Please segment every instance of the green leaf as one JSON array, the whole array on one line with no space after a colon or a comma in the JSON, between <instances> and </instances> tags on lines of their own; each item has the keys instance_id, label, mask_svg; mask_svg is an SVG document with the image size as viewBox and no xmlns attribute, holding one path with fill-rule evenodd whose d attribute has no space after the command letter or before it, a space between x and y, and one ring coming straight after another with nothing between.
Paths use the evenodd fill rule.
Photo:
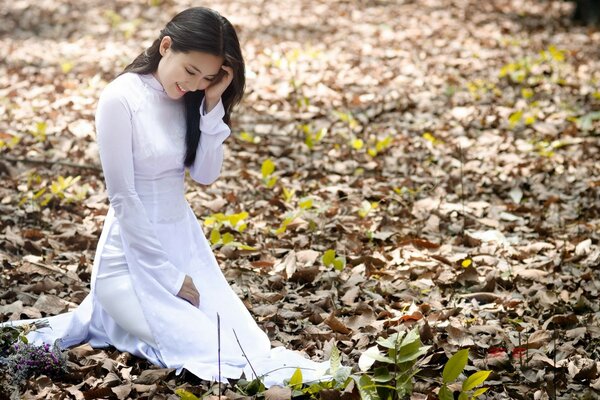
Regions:
<instances>
[{"instance_id":1,"label":"green leaf","mask_svg":"<svg viewBox=\"0 0 600 400\"><path fill-rule=\"evenodd\" d=\"M381 346L385 348L391 349L395 349L401 341L400 340L405 334L405 332L398 332L391 335L386 338L378 338L376 342Z\"/></svg>"},{"instance_id":2,"label":"green leaf","mask_svg":"<svg viewBox=\"0 0 600 400\"><path fill-rule=\"evenodd\" d=\"M345 258L341 257L336 257L334 261L333 262L334 269L335 269L339 271L343 270L346 264L346 262Z\"/></svg>"},{"instance_id":3,"label":"green leaf","mask_svg":"<svg viewBox=\"0 0 600 400\"><path fill-rule=\"evenodd\" d=\"M385 367L379 367L374 370L373 374L373 378L372 378L374 382L389 382L395 377L390 374L389 368Z\"/></svg>"},{"instance_id":4,"label":"green leaf","mask_svg":"<svg viewBox=\"0 0 600 400\"><path fill-rule=\"evenodd\" d=\"M361 400L380 400L377 390L376 386L368 375L362 375L357 381L355 376L356 383L357 383Z\"/></svg>"},{"instance_id":5,"label":"green leaf","mask_svg":"<svg viewBox=\"0 0 600 400\"><path fill-rule=\"evenodd\" d=\"M247 394L251 396L261 392L265 391L265 387L261 379L259 378L255 378L255 379L249 382L245 389Z\"/></svg>"},{"instance_id":6,"label":"green leaf","mask_svg":"<svg viewBox=\"0 0 600 400\"><path fill-rule=\"evenodd\" d=\"M431 346L420 346L417 350L407 354L403 354L401 353L400 357L396 358L396 363L398 364L406 362L414 361L415 360L421 356L427 353L427 352Z\"/></svg>"},{"instance_id":7,"label":"green leaf","mask_svg":"<svg viewBox=\"0 0 600 400\"><path fill-rule=\"evenodd\" d=\"M174 392L180 397L181 400L200 400L199 398L190 392L183 389L178 389Z\"/></svg>"},{"instance_id":8,"label":"green leaf","mask_svg":"<svg viewBox=\"0 0 600 400\"><path fill-rule=\"evenodd\" d=\"M468 349L464 349L459 351L450 358L444 367L442 375L444 383L449 383L456 380L465 367L467 363L468 359Z\"/></svg>"},{"instance_id":9,"label":"green leaf","mask_svg":"<svg viewBox=\"0 0 600 400\"><path fill-rule=\"evenodd\" d=\"M459 395L458 400L469 400L468 397L467 393L461 392Z\"/></svg>"},{"instance_id":10,"label":"green leaf","mask_svg":"<svg viewBox=\"0 0 600 400\"><path fill-rule=\"evenodd\" d=\"M300 369L301 368L297 368L291 377L289 383L290 386L295 389L300 389L301 385L302 387L303 379L302 373Z\"/></svg>"},{"instance_id":11,"label":"green leaf","mask_svg":"<svg viewBox=\"0 0 600 400\"><path fill-rule=\"evenodd\" d=\"M392 359L383 355L379 350L377 346L372 346L363 352L359 358L358 365L361 371L365 372L373 365L375 361L378 361L390 364L394 363Z\"/></svg>"},{"instance_id":12,"label":"green leaf","mask_svg":"<svg viewBox=\"0 0 600 400\"><path fill-rule=\"evenodd\" d=\"M453 394L448 388L445 384L440 388L440 389L438 394L439 400L454 400L454 398Z\"/></svg>"},{"instance_id":13,"label":"green leaf","mask_svg":"<svg viewBox=\"0 0 600 400\"><path fill-rule=\"evenodd\" d=\"M333 375L333 377L334 381L342 385L345 387L344 383L347 381L350 376L352 372L352 368L351 367L341 366Z\"/></svg>"},{"instance_id":14,"label":"green leaf","mask_svg":"<svg viewBox=\"0 0 600 400\"><path fill-rule=\"evenodd\" d=\"M336 346L333 346L330 357L330 372L334 375L339 368L340 368L341 364L341 358L339 350Z\"/></svg>"},{"instance_id":15,"label":"green leaf","mask_svg":"<svg viewBox=\"0 0 600 400\"><path fill-rule=\"evenodd\" d=\"M332 266L335 260L335 250L330 249L330 250L325 251L324 255L322 257L322 261L325 266Z\"/></svg>"},{"instance_id":16,"label":"green leaf","mask_svg":"<svg viewBox=\"0 0 600 400\"><path fill-rule=\"evenodd\" d=\"M488 387L484 387L479 389L474 392L472 398L474 399L478 397L484 393L489 389Z\"/></svg>"},{"instance_id":17,"label":"green leaf","mask_svg":"<svg viewBox=\"0 0 600 400\"><path fill-rule=\"evenodd\" d=\"M487 379L491 372L492 371L486 370L484 371L480 371L476 372L468 377L463 383L462 388L463 391L467 391L472 389L482 384Z\"/></svg>"}]
</instances>

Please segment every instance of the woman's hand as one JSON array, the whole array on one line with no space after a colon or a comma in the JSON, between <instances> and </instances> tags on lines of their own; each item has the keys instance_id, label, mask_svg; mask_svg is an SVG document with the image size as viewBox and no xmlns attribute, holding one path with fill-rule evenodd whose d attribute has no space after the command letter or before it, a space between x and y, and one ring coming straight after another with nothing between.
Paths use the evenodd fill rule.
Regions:
<instances>
[{"instance_id":1,"label":"woman's hand","mask_svg":"<svg viewBox=\"0 0 600 400\"><path fill-rule=\"evenodd\" d=\"M193 282L192 278L188 275L186 275L185 279L179 292L177 296L187 301L196 307L199 307L200 296L198 291Z\"/></svg>"},{"instance_id":2,"label":"woman's hand","mask_svg":"<svg viewBox=\"0 0 600 400\"><path fill-rule=\"evenodd\" d=\"M222 95L227 88L231 83L233 79L233 67L223 65L222 67L221 67L223 71L220 78L213 83L205 89L205 112L209 112L217 105L220 100Z\"/></svg>"}]
</instances>

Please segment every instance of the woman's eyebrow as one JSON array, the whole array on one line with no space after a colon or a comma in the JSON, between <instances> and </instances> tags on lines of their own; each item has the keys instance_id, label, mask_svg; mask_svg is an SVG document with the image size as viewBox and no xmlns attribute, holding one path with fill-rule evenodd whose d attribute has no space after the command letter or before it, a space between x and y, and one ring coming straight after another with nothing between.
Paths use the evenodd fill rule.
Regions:
<instances>
[{"instance_id":1,"label":"woman's eyebrow","mask_svg":"<svg viewBox=\"0 0 600 400\"><path fill-rule=\"evenodd\" d=\"M191 64L189 64L191 67L197 71L202 74L202 71L193 65ZM216 76L216 74L209 74L211 75L206 75L209 76Z\"/></svg>"}]
</instances>

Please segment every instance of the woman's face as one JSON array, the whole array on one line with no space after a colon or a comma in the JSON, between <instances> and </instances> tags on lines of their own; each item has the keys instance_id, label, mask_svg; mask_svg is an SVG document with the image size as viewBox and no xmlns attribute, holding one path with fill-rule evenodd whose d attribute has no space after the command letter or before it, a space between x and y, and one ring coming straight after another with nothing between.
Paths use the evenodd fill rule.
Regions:
<instances>
[{"instance_id":1,"label":"woman's face","mask_svg":"<svg viewBox=\"0 0 600 400\"><path fill-rule=\"evenodd\" d=\"M159 49L162 56L157 70L154 74L163 87L168 96L173 99L179 99L188 91L204 90L212 83L216 81L220 76L221 67L223 63L222 57L206 53L195 51L187 53L173 51L171 47L172 40L169 36L165 36L162 40Z\"/></svg>"}]
</instances>

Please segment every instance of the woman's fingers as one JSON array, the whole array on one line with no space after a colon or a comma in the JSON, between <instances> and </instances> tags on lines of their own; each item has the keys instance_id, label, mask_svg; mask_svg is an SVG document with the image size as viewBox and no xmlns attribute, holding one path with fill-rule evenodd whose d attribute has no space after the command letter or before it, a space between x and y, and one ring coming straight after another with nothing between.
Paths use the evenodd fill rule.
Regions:
<instances>
[{"instance_id":1,"label":"woman's fingers","mask_svg":"<svg viewBox=\"0 0 600 400\"><path fill-rule=\"evenodd\" d=\"M178 297L180 297L187 301L191 304L197 307L199 306L200 296L199 292L195 286L191 277L190 276L186 276L180 292L178 293Z\"/></svg>"}]
</instances>

